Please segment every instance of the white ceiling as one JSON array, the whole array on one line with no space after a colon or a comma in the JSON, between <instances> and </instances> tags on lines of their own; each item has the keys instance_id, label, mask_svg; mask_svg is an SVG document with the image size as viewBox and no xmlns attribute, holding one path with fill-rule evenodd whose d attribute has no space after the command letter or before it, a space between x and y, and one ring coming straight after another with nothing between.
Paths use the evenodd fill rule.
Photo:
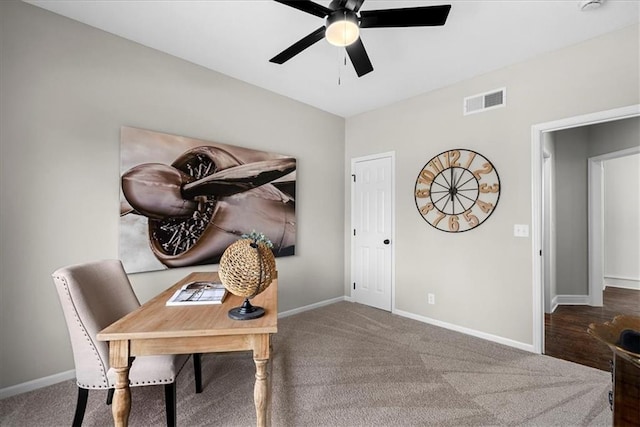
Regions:
<instances>
[{"instance_id":1,"label":"white ceiling","mask_svg":"<svg viewBox=\"0 0 640 427\"><path fill-rule=\"evenodd\" d=\"M451 10L445 27L401 28L370 28L361 30L361 37L374 67L373 72L358 79L349 61L344 67L344 49L335 47L322 40L282 65L270 63L270 58L324 24L322 19L269 0L25 0L30 3L141 44L341 116L347 117L386 105L524 60L530 57L576 43L640 22L640 3L636 0L606 0L601 8L581 12L577 0L445 1L418 0L408 1L366 0L361 10L396 8L443 4L452 4ZM330 1L316 1L326 6Z\"/></svg>"}]
</instances>

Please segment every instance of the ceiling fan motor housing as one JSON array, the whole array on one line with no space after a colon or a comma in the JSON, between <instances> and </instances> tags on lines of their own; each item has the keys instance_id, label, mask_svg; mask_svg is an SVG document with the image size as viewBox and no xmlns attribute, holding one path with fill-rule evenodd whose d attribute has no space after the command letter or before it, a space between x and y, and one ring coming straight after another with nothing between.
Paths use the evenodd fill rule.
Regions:
<instances>
[{"instance_id":1,"label":"ceiling fan motor housing","mask_svg":"<svg viewBox=\"0 0 640 427\"><path fill-rule=\"evenodd\" d=\"M359 25L358 18L355 12L345 9L333 11L326 19L326 26L325 37L329 43L338 46L348 46L357 40L359 36Z\"/></svg>"}]
</instances>

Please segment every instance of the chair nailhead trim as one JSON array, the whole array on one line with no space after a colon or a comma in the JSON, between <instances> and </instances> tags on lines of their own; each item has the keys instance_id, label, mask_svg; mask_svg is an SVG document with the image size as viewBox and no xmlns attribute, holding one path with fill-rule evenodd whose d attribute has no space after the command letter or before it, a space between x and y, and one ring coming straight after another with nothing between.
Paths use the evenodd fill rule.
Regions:
<instances>
[{"instance_id":1,"label":"chair nailhead trim","mask_svg":"<svg viewBox=\"0 0 640 427\"><path fill-rule=\"evenodd\" d=\"M77 311L74 310L74 317L76 321L82 332L86 338L101 369L101 376L103 384L98 387L103 388L108 388L108 382L104 368L104 364L97 351L93 342L87 332L82 322L77 314ZM65 277L57 276L55 277L62 282L64 287L65 293L70 303L75 306L73 299L71 297L69 289L68 284ZM83 389L84 388L95 387L95 386L84 385ZM82 387L83 385L76 383Z\"/></svg>"},{"instance_id":2,"label":"chair nailhead trim","mask_svg":"<svg viewBox=\"0 0 640 427\"><path fill-rule=\"evenodd\" d=\"M165 379L163 380L158 380L148 381L146 382L144 381L130 382L130 385L134 386L137 385L156 384L163 384L168 383L172 383L176 380L169 379Z\"/></svg>"}]
</instances>

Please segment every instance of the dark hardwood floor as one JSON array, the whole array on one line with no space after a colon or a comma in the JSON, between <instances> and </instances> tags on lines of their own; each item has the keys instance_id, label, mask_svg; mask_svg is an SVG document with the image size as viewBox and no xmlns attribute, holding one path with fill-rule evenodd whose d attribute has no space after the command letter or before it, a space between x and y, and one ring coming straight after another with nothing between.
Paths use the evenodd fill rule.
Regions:
<instances>
[{"instance_id":1,"label":"dark hardwood floor","mask_svg":"<svg viewBox=\"0 0 640 427\"><path fill-rule=\"evenodd\" d=\"M545 354L557 358L570 361L603 370L609 371L612 352L608 347L587 333L589 323L602 323L613 320L616 315L623 314L640 316L640 291L618 288L606 287L603 294L604 303L603 307L579 306L560 306L551 314L545 314Z\"/></svg>"}]
</instances>

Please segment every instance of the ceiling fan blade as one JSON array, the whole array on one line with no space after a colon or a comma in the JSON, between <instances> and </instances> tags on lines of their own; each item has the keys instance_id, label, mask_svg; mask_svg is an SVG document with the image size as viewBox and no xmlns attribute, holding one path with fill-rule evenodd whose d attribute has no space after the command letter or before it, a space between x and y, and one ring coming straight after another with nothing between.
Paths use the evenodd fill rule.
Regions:
<instances>
[{"instance_id":1,"label":"ceiling fan blade","mask_svg":"<svg viewBox=\"0 0 640 427\"><path fill-rule=\"evenodd\" d=\"M330 14L332 10L314 2L306 0L299 0L295 1L287 0L274 0L277 2L297 9L310 14L323 18Z\"/></svg>"},{"instance_id":2,"label":"ceiling fan blade","mask_svg":"<svg viewBox=\"0 0 640 427\"><path fill-rule=\"evenodd\" d=\"M348 0L348 3L353 3L353 4L352 8L350 5L350 9L354 11L354 12L358 12L360 9L365 0Z\"/></svg>"},{"instance_id":3,"label":"ceiling fan blade","mask_svg":"<svg viewBox=\"0 0 640 427\"><path fill-rule=\"evenodd\" d=\"M332 0L329 6L330 9L335 10L341 9L345 8L352 11L357 12L361 7L365 0Z\"/></svg>"},{"instance_id":4,"label":"ceiling fan blade","mask_svg":"<svg viewBox=\"0 0 640 427\"><path fill-rule=\"evenodd\" d=\"M324 38L325 34L325 26L322 26L286 49L277 55L270 59L270 62L280 64L282 64L312 45Z\"/></svg>"},{"instance_id":5,"label":"ceiling fan blade","mask_svg":"<svg viewBox=\"0 0 640 427\"><path fill-rule=\"evenodd\" d=\"M373 71L373 67L369 59L368 55L360 37L355 42L350 45L346 46L346 49L350 59L358 76L361 77L369 72Z\"/></svg>"},{"instance_id":6,"label":"ceiling fan blade","mask_svg":"<svg viewBox=\"0 0 640 427\"><path fill-rule=\"evenodd\" d=\"M437 26L444 25L452 5L439 5L437 6L430 6L409 8L363 11L360 14L360 28L389 27L404 27L427 26Z\"/></svg>"}]
</instances>

